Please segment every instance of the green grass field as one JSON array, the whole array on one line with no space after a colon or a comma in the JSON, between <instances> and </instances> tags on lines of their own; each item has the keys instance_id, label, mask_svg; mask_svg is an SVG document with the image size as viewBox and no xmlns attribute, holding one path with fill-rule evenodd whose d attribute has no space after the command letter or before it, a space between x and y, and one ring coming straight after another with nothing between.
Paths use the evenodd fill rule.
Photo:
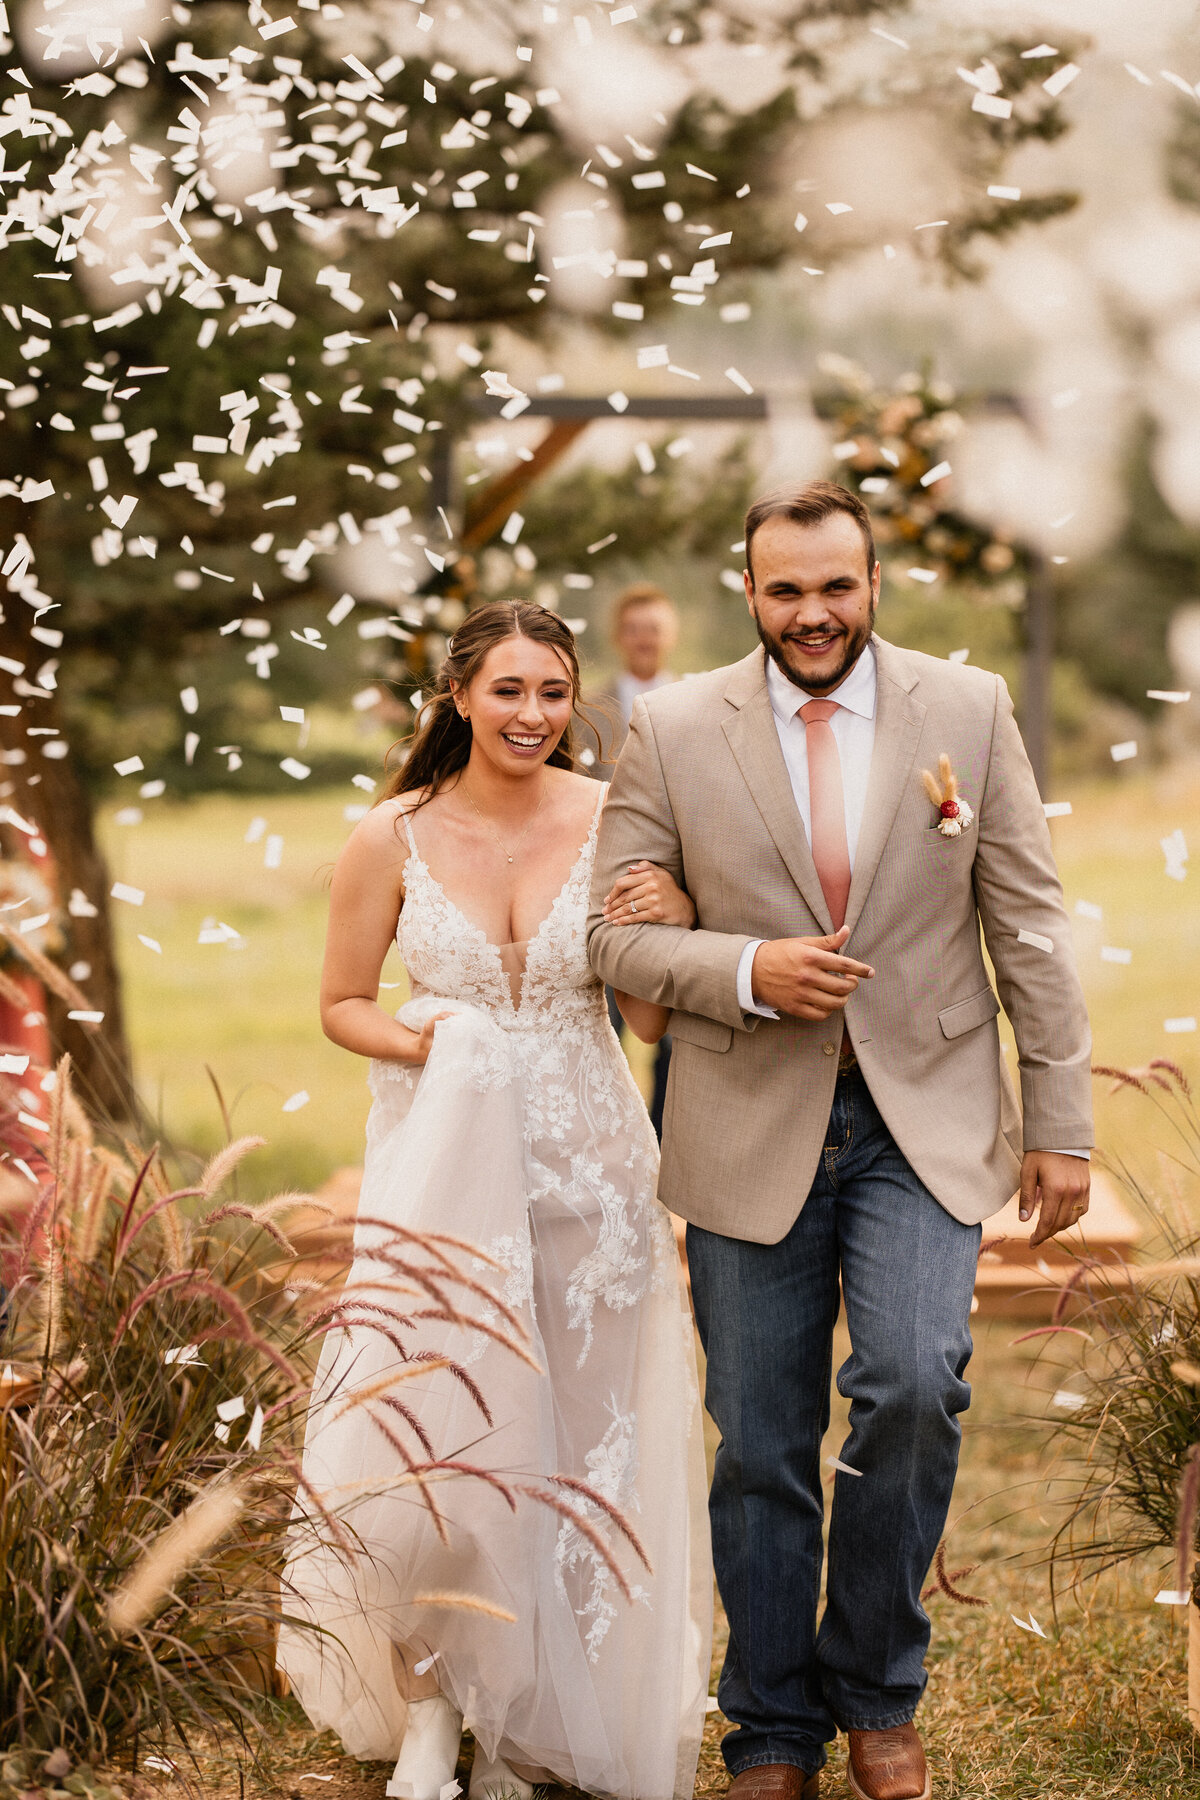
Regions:
<instances>
[{"instance_id":1,"label":"green grass field","mask_svg":"<svg viewBox=\"0 0 1200 1800\"><path fill-rule=\"evenodd\" d=\"M177 1145L207 1151L223 1138L223 1126L205 1065L218 1079L239 1132L257 1132L270 1146L248 1164L254 1187L318 1184L334 1167L359 1160L368 1101L363 1063L323 1039L316 1011L328 874L350 827L342 814L353 789L255 799L215 796L178 806L148 806L142 824L120 827L108 813L102 825L114 877L146 890L144 907L115 903L140 1090L161 1131ZM1096 1061L1135 1066L1165 1054L1197 1068L1197 1036L1166 1034L1164 1020L1200 1014L1200 912L1194 885L1200 872L1181 882L1167 878L1159 840L1180 827L1191 842L1200 842L1200 777L1161 772L1069 790L1074 812L1052 826L1093 1022ZM1097 1088L1100 1144L1109 1151L1136 1151L1147 1128L1145 1107ZM208 922L230 924L241 936L236 942L198 944L199 931ZM266 835L284 838L280 868L263 866ZM1102 922L1073 914L1078 899L1103 908ZM1129 964L1103 960L1102 946L1132 952ZM283 1112L283 1103L303 1090L311 1098L295 1111ZM403 984L403 970L393 956L383 979ZM267 825L255 843L244 841L254 819ZM138 941L141 933L161 944L161 955Z\"/></svg>"}]
</instances>

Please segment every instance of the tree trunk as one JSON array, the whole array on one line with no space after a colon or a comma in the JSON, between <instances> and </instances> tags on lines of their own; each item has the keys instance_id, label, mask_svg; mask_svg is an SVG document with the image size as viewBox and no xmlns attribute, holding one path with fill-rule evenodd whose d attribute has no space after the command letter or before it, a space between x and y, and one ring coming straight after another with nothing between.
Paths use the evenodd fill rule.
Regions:
<instances>
[{"instance_id":1,"label":"tree trunk","mask_svg":"<svg viewBox=\"0 0 1200 1800\"><path fill-rule=\"evenodd\" d=\"M1194 1730L1200 1733L1200 1606L1194 1598L1188 1609L1188 1715Z\"/></svg>"},{"instance_id":2,"label":"tree trunk","mask_svg":"<svg viewBox=\"0 0 1200 1800\"><path fill-rule=\"evenodd\" d=\"M79 961L90 965L90 972L80 983L95 1010L105 1013L102 1027L90 1030L67 1018L68 1006L53 995L48 996L48 1016L55 1053L70 1052L81 1097L102 1117L126 1119L135 1106L129 1047L125 1035L121 990L109 908L110 877L95 837L93 800L77 773L70 754L58 761L44 756L40 747L51 739L27 736L28 726L63 729L61 711L56 693L40 699L20 692L46 653L27 635L35 615L20 597L6 595L0 623L0 657L27 666L24 680L6 671L4 702L21 701L22 709L15 717L0 713L0 744L4 765L0 773L0 802L12 807L27 822L36 824L49 847L64 908L74 889L80 890L95 909L94 916L68 917L68 948L61 960L68 970Z\"/></svg>"}]
</instances>

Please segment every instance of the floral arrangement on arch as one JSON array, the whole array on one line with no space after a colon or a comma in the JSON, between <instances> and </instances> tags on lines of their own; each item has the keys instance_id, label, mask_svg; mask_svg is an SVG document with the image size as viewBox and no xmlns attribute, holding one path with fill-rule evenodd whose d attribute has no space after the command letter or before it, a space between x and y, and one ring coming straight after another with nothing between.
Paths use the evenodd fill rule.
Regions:
<instances>
[{"instance_id":1,"label":"floral arrangement on arch","mask_svg":"<svg viewBox=\"0 0 1200 1800\"><path fill-rule=\"evenodd\" d=\"M880 557L909 558L923 572L917 579L940 578L979 587L995 602L1018 608L1025 600L1025 560L1022 548L943 504L946 475L927 480L947 459L965 424L960 397L949 383L936 379L928 368L901 376L892 390L878 386L864 368L839 354L820 356L812 401L818 417L834 426L837 475L870 506Z\"/></svg>"}]
</instances>

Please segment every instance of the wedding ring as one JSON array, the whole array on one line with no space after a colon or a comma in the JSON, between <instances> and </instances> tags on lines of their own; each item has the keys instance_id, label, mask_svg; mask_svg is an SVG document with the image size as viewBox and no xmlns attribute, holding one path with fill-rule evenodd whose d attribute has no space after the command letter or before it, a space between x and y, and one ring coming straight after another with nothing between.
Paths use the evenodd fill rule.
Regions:
<instances>
[{"instance_id":1,"label":"wedding ring","mask_svg":"<svg viewBox=\"0 0 1200 1800\"><path fill-rule=\"evenodd\" d=\"M629 903L629 909L632 914L636 914L637 910L636 901L631 899Z\"/></svg>"}]
</instances>

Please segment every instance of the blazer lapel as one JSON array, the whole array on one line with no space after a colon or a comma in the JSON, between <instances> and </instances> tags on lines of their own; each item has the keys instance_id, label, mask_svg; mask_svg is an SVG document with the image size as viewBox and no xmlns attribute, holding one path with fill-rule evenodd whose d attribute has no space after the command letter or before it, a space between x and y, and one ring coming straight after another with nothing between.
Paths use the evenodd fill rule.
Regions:
<instances>
[{"instance_id":1,"label":"blazer lapel","mask_svg":"<svg viewBox=\"0 0 1200 1800\"><path fill-rule=\"evenodd\" d=\"M832 923L785 765L766 685L764 655L760 650L736 665L725 696L738 709L722 724L731 749L765 825L801 895L824 931L832 932Z\"/></svg>"},{"instance_id":2,"label":"blazer lapel","mask_svg":"<svg viewBox=\"0 0 1200 1800\"><path fill-rule=\"evenodd\" d=\"M845 921L852 930L862 911L903 796L907 790L927 708L911 693L918 680L889 643L873 638L877 664L876 726L866 801L858 841Z\"/></svg>"}]
</instances>

